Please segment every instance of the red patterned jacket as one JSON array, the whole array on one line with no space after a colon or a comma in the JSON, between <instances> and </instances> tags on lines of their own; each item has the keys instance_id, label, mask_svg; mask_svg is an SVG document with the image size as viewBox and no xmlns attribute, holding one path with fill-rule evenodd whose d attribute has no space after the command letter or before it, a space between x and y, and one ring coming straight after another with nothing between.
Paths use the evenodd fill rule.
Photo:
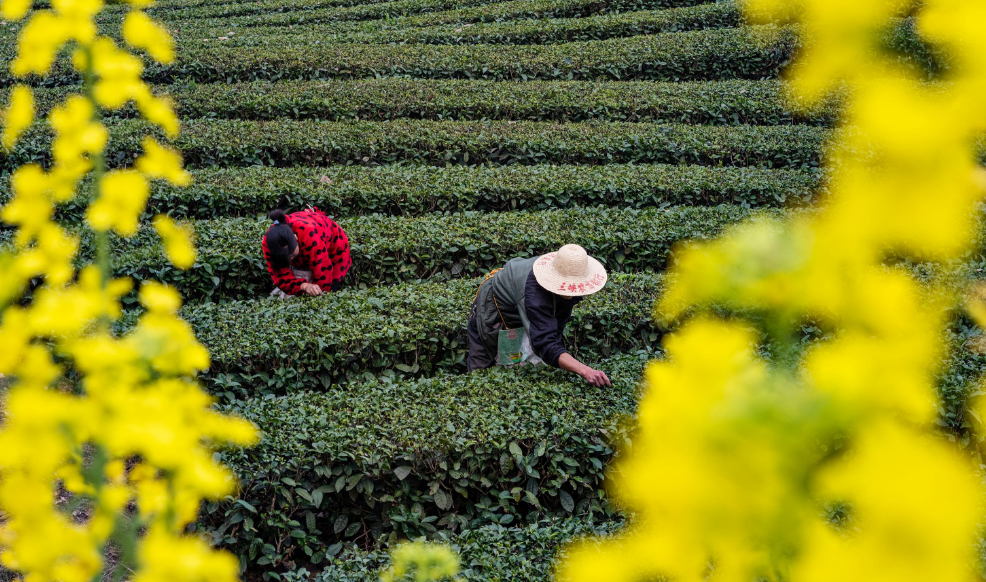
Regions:
<instances>
[{"instance_id":1,"label":"red patterned jacket","mask_svg":"<svg viewBox=\"0 0 986 582\"><path fill-rule=\"evenodd\" d=\"M350 250L348 239L342 228L322 212L316 209L297 212L287 215L287 221L298 241L300 252L291 263L295 269L312 271L312 282L318 285L324 291L328 291L345 276L351 265ZM301 285L307 281L293 275L291 269L286 267L278 270L273 268L265 236L262 242L263 252L267 267L275 286L289 294L296 295L301 293Z\"/></svg>"}]
</instances>

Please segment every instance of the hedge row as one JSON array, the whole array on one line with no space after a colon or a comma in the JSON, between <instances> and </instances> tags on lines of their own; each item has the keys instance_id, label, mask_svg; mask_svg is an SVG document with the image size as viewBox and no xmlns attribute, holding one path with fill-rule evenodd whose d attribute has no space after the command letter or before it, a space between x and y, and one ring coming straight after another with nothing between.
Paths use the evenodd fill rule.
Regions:
<instances>
[{"instance_id":1,"label":"hedge row","mask_svg":"<svg viewBox=\"0 0 986 582\"><path fill-rule=\"evenodd\" d=\"M435 212L534 210L599 205L628 208L664 207L670 205L714 206L724 204L752 207L806 206L814 203L823 184L819 173L754 168L660 165L553 166L545 164L532 166L456 166L448 167L392 165L371 167L335 166L320 168L278 168L254 167L195 171L193 185L182 189L155 182L145 218L164 212L176 218L200 218L256 216L278 207L290 212L313 205L332 215L346 217L377 213L399 216L412 216ZM60 208L59 219L80 223L89 198L83 195ZM0 187L0 205L10 198L5 184ZM79 191L88 192L87 183Z\"/></svg>"},{"instance_id":2,"label":"hedge row","mask_svg":"<svg viewBox=\"0 0 986 582\"><path fill-rule=\"evenodd\" d=\"M605 264L610 272L656 272L665 268L672 247L685 240L714 238L726 227L750 216L750 210L725 206L712 208L692 207L634 210L594 208L487 214L482 212L418 217L375 215L338 220L349 236L353 264L346 278L346 286L361 288L423 280L439 281L481 276L516 256L538 256L575 241ZM264 297L273 287L260 251L260 243L270 223L267 219L244 218L194 222L199 252L196 267L185 272L170 267L155 241L116 254L113 265L117 274L130 276L138 280L157 279L176 287L188 301L243 299ZM148 226L143 236L126 244L130 247L152 237Z\"/></svg>"},{"instance_id":3,"label":"hedge row","mask_svg":"<svg viewBox=\"0 0 986 582\"><path fill-rule=\"evenodd\" d=\"M573 18L602 14L678 7L704 4L709 0L614 0L604 3L593 0L515 0L507 2L493 3L483 0L458 0L461 7L455 8L454 0L400 0L391 2L355 5L350 8L321 7L317 5L318 0L300 0L311 5L311 9L282 11L270 7L285 2L296 4L291 0L271 0L264 4L254 4L266 8L254 15L210 18L205 14L190 14L188 10L172 23L182 30L209 28L242 28L264 26L280 27L328 23L366 23L364 30L377 28L394 30L405 27L426 26L455 23L493 22L520 19ZM450 6L442 11L438 7L443 5Z\"/></svg>"},{"instance_id":4,"label":"hedge row","mask_svg":"<svg viewBox=\"0 0 986 582\"><path fill-rule=\"evenodd\" d=\"M765 125L802 124L833 126L839 107L835 100L816 112L803 113L787 111L780 81L750 81L744 80L672 83L650 82L531 81L523 84L476 80L421 80L386 78L379 79L316 81L283 80L274 85L267 82L224 84L174 84L154 87L157 93L169 95L176 101L179 115L184 118L225 118L264 120L283 118L335 121L357 120L380 121L405 118L440 120L512 120L569 122L602 121L656 122L704 125ZM39 112L47 112L77 87L40 88L35 94ZM129 107L114 113L113 118L138 118L137 109Z\"/></svg>"},{"instance_id":5,"label":"hedge row","mask_svg":"<svg viewBox=\"0 0 986 582\"><path fill-rule=\"evenodd\" d=\"M180 5L168 6L166 10L157 9L157 5L150 11L156 18L177 24L204 19L220 19L227 20L237 16L302 12L316 10L330 13L332 9L348 9L386 4L391 6L384 14L392 14L407 11L412 13L451 9L446 6L483 4L491 0L462 0L450 3L446 0L272 0L244 1L240 0L233 2L191 2Z\"/></svg>"},{"instance_id":6,"label":"hedge row","mask_svg":"<svg viewBox=\"0 0 986 582\"><path fill-rule=\"evenodd\" d=\"M215 45L187 49L174 66L149 69L149 79L156 82L169 82L186 77L200 82L293 79L351 78L407 76L419 78L469 78L530 80L535 79L663 80L668 81L776 77L792 53L793 35L785 30L767 26L648 35L622 39L534 46L463 45L453 46L425 45L354 45L272 44L268 46L242 47Z\"/></svg>"},{"instance_id":7,"label":"hedge row","mask_svg":"<svg viewBox=\"0 0 986 582\"><path fill-rule=\"evenodd\" d=\"M368 377L399 372L414 375L465 371L466 344L465 329L468 311L481 279L458 280L439 283L409 283L361 291L349 289L319 297L284 301L269 299L187 305L182 312L212 356L212 366L203 378L211 392L227 400L324 388ZM615 273L606 288L580 303L566 332L565 342L573 353L593 357L656 345L660 333L649 325L651 306L660 289L661 278L656 275L629 275ZM131 328L134 314L124 317L118 325L119 332Z\"/></svg>"},{"instance_id":8,"label":"hedge row","mask_svg":"<svg viewBox=\"0 0 986 582\"><path fill-rule=\"evenodd\" d=\"M536 256L576 240L615 272L662 271L673 246L683 240L711 238L752 213L744 208L723 206L714 208L683 208L628 210L592 208L490 214L477 212L412 218L373 215L339 220L350 239L353 266L347 275L346 286L365 287L423 280L438 281L480 276L515 256ZM259 249L261 240L270 223L265 219L243 218L193 222L199 253L196 268L184 272L168 266L150 226L134 239L119 242L113 263L117 273L141 280L154 278L175 286L189 301L241 299L263 297L273 288Z\"/></svg>"},{"instance_id":9,"label":"hedge row","mask_svg":"<svg viewBox=\"0 0 986 582\"><path fill-rule=\"evenodd\" d=\"M733 4L711 4L667 10L653 10L577 18L513 21L493 23L446 25L422 28L404 28L371 32L338 33L315 26L307 26L287 35L283 27L247 28L227 38L222 45L244 47L265 44L311 44L315 42L340 44L355 43L380 44L432 44L447 45L470 44L542 44L600 40L611 38L740 26L741 17L739 9ZM182 46L196 46L203 38L182 35ZM213 35L209 31L204 37L207 41Z\"/></svg>"},{"instance_id":10,"label":"hedge row","mask_svg":"<svg viewBox=\"0 0 986 582\"><path fill-rule=\"evenodd\" d=\"M604 468L631 428L622 420L635 410L639 378L648 352L595 363L614 381L611 388L595 389L574 375L544 366L483 371L473 374L404 381L372 381L325 393L305 392L277 398L258 398L220 408L248 419L264 430L264 440L253 449L222 452L222 461L240 476L239 499L210 505L201 520L217 541L242 557L248 568L275 568L289 562L322 562L326 554L337 553L343 540L371 543L434 534L441 530L469 530L490 524L534 523L543 518L613 512L603 497Z\"/></svg>"},{"instance_id":11,"label":"hedge row","mask_svg":"<svg viewBox=\"0 0 986 582\"><path fill-rule=\"evenodd\" d=\"M269 46L240 47L215 44L198 47L186 47L172 66L148 66L144 79L156 83L169 83L184 79L200 82L232 82L257 80L402 77L508 80L563 79L614 80L656 80L661 81L775 78L792 55L795 37L791 29L768 26L650 35L598 41L526 46L470 45L377 45L273 44ZM65 61L59 61L52 75L38 82L43 85L76 84L79 76Z\"/></svg>"},{"instance_id":12,"label":"hedge row","mask_svg":"<svg viewBox=\"0 0 986 582\"><path fill-rule=\"evenodd\" d=\"M556 558L564 554L563 546L568 542L587 535L601 536L615 534L626 524L622 519L602 521L591 517L585 518L544 519L524 527L509 527L493 524L448 536L445 540L461 557L461 577L472 582L503 582L509 580L522 580L530 582L551 582ZM328 565L311 566L315 573L314 578L310 578L308 569L295 563L295 569L276 576L283 582L377 582L381 572L390 566L389 553L382 550L360 551L348 544Z\"/></svg>"},{"instance_id":13,"label":"hedge row","mask_svg":"<svg viewBox=\"0 0 986 582\"><path fill-rule=\"evenodd\" d=\"M474 122L440 122L421 120L398 120L386 122L332 122L287 120L251 121L204 119L184 122L181 135L172 143L183 154L187 168L265 165L270 166L320 166L330 164L352 164L373 165L405 161L431 165L509 164L573 164L658 163L771 167L793 169L817 168L822 145L829 134L827 129L805 126L702 126L625 123ZM153 131L146 122L126 120L112 125L106 155L110 167L130 163L140 154L142 137ZM28 161L48 162L50 136L44 125L34 127L10 154L0 154L0 172Z\"/></svg>"},{"instance_id":14,"label":"hedge row","mask_svg":"<svg viewBox=\"0 0 986 582\"><path fill-rule=\"evenodd\" d=\"M263 21L293 24L307 24L319 22L356 21L391 18L400 16L439 12L490 4L494 0L394 0L386 2L352 3L326 3L319 0L262 0L258 2L249 2L230 5L205 6L159 15L169 24L173 21L180 26L185 22L203 19L215 19L229 26L241 25L253 21L259 16Z\"/></svg>"},{"instance_id":15,"label":"hedge row","mask_svg":"<svg viewBox=\"0 0 986 582\"><path fill-rule=\"evenodd\" d=\"M586 415L586 409L574 401L557 407L562 415L523 408L532 381L536 384L530 402L555 408L557 395L567 398L574 393L569 390L543 390L543 373L560 377L561 384L571 378L543 368L484 372L478 377L440 377L415 382L383 380L351 387L358 405L350 406L349 392L336 392L329 396L306 393L237 404L231 410L263 410L251 418L276 428L272 446L288 443L283 451L271 452L264 443L245 464L247 476L266 483L246 493L268 500L264 506L247 497L252 508L269 507L262 517L233 500L210 506L205 520L218 543L226 539L227 532L236 532L249 517L248 543L227 539L246 562L264 567L298 567L325 552L335 556L343 545L358 541L392 541L397 537L425 535L455 539L435 523L469 530L486 521L516 523L525 509L528 522L553 514L580 513L577 498L569 492L570 501L560 494L568 490L543 474L554 474L533 462L548 464L549 448L560 440L544 438L544 455L537 454L541 445L535 438L515 441L522 459L539 473L535 478L520 464L510 444L516 433L488 428L519 414L521 431L530 426L532 416L545 427L545 435L568 437L570 430L564 419ZM968 413L967 399L974 397L984 370L982 331L969 321L959 317L950 328L949 344L953 352L939 379L939 395L944 401L937 419L946 437L974 448L973 429L982 422ZM487 476L485 483L472 472L485 465L496 477L503 475L496 453L506 454L520 480L509 496L497 495L513 484L507 483L489 492L483 488L498 483ZM635 364L633 357L622 356L597 364L619 383L624 380L624 366ZM345 568L335 559L324 575L343 575L343 580L358 579L359 573ZM528 477L536 480L538 505L523 506L530 483L519 485ZM458 441L457 458L443 452L433 453L434 442L447 443ZM362 421L376 409L369 402L377 393L383 394L381 419ZM420 413L419 401L431 406L437 389L438 420ZM340 457L348 464L368 458L377 471L366 470L364 465L336 470ZM393 498L380 498L379 480L389 480L386 491L401 489ZM613 444L626 436L618 424L615 433L607 431L605 444ZM505 402L489 419L489 409L470 411L489 402ZM818 330L809 325L801 329L807 342L818 338ZM575 473L593 463L591 459L581 467L561 460L576 471L565 471L571 484ZM468 447L478 443L484 447L475 465L471 464L474 454ZM410 417L398 416L406 402L412 402ZM394 461L391 455L409 450L412 456ZM465 413L457 406L442 406L445 401L464 402ZM256 526L259 517L268 527L267 536ZM504 506L517 503L520 493L520 514ZM588 417L595 417L596 403L589 403ZM358 526L351 526L357 516L369 514ZM543 499L555 487L558 499ZM399 406L400 394L413 394ZM582 387L593 399L599 396L595 391ZM266 476L262 471L269 466L278 468ZM407 435L403 439L388 440L392 434ZM378 503L393 503L380 510L373 507ZM487 450L499 436L499 447ZM409 428L393 419L408 420ZM440 530L435 532L423 524L432 524ZM336 420L352 413L345 423ZM323 433L334 437L320 442ZM349 432L360 435L350 442ZM500 386L509 387L501 397ZM613 392L601 391L612 400ZM415 428L425 426L423 436ZM468 438L481 432L481 439ZM332 460L321 461L324 453Z\"/></svg>"}]
</instances>

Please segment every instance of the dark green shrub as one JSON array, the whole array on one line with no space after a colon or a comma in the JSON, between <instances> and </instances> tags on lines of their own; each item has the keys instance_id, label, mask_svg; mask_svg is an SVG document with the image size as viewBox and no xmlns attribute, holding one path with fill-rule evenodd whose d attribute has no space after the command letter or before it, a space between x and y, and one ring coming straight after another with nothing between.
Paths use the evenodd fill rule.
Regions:
<instances>
[{"instance_id":1,"label":"dark green shrub","mask_svg":"<svg viewBox=\"0 0 986 582\"><path fill-rule=\"evenodd\" d=\"M429 284L404 284L362 291L345 290L318 298L281 301L271 299L187 305L181 312L212 356L211 369L202 377L210 391L226 400L262 394L278 394L325 388L387 373L417 376L448 371L463 371L467 347L465 328L469 308L481 280L473 279ZM661 276L613 274L607 287L579 304L563 338L572 354L592 358L606 357L615 352L656 346L661 333L650 324L651 307L661 288ZM117 331L123 331L133 324L134 313L121 320Z\"/></svg>"},{"instance_id":2,"label":"dark green shrub","mask_svg":"<svg viewBox=\"0 0 986 582\"><path fill-rule=\"evenodd\" d=\"M462 122L399 120L384 122L334 122L286 120L262 121L214 120L201 119L185 122L181 135L173 142L190 168L225 166L320 166L330 164L376 165L404 161L430 165L523 164L568 164L657 163L771 167L793 169L816 168L827 129L802 126L703 126L632 123ZM128 120L112 124L110 141L106 156L110 167L131 162L141 151L140 142L151 128L145 122ZM10 154L0 154L0 171L28 161L47 162L49 135L45 126L36 125Z\"/></svg>"},{"instance_id":3,"label":"dark green shrub","mask_svg":"<svg viewBox=\"0 0 986 582\"><path fill-rule=\"evenodd\" d=\"M163 212L178 218L205 218L257 216L277 207L292 211L314 205L331 215L350 218L371 213L405 216L414 216L435 212L538 210L600 205L621 208L665 207L671 205L715 206L721 204L751 207L805 206L814 202L823 183L818 173L741 167L648 165L546 166L455 166L447 167L395 165L371 167L349 166L275 168L261 167L217 169L195 171L193 185L182 189L156 182L148 205L147 216ZM84 195L58 209L59 218L72 222L80 222L88 196ZM0 182L0 204L9 199L9 192Z\"/></svg>"},{"instance_id":4,"label":"dark green shrub","mask_svg":"<svg viewBox=\"0 0 986 582\"><path fill-rule=\"evenodd\" d=\"M353 264L345 280L346 287L369 287L421 280L441 281L481 276L516 256L535 256L556 250L565 244L577 242L605 264L610 272L657 272L665 268L672 247L687 240L714 238L726 227L752 215L744 208L722 206L713 208L675 207L664 209L625 210L606 208L578 208L537 212L483 213L473 212L415 217L373 215L339 220L350 241ZM171 267L161 253L152 228L146 227L138 238L118 243L114 272L140 280L157 279L176 287L188 301L263 297L274 287L261 255L261 239L271 223L266 219L242 218L193 222L197 237L198 259L194 268L185 272Z\"/></svg>"},{"instance_id":5,"label":"dark green shrub","mask_svg":"<svg viewBox=\"0 0 986 582\"><path fill-rule=\"evenodd\" d=\"M385 121L395 119L552 121L556 122L615 121L677 123L711 125L780 125L793 123L830 126L838 110L835 102L811 114L787 111L779 81L649 82L530 81L523 84L476 80L423 80L387 78L349 81L279 81L275 92L268 82L225 84L184 84L156 86L154 91L173 97L183 118L222 118L255 120L294 119ZM75 87L40 89L36 94L39 111L46 112ZM136 108L128 107L112 114L114 118L137 118Z\"/></svg>"},{"instance_id":6,"label":"dark green shrub","mask_svg":"<svg viewBox=\"0 0 986 582\"><path fill-rule=\"evenodd\" d=\"M241 488L238 499L209 505L201 520L215 541L244 557L247 566L276 567L293 560L319 563L344 540L379 541L473 529L486 524L530 524L546 517L615 513L603 498L604 467L629 434L623 417L634 412L638 381L647 353L611 359L599 364L612 378L613 388L595 389L573 375L546 367L490 370L467 375L405 381L361 383L324 393L305 392L277 398L257 398L221 408L255 422L264 432L263 441L252 449L223 452L221 459L238 473Z\"/></svg>"}]
</instances>

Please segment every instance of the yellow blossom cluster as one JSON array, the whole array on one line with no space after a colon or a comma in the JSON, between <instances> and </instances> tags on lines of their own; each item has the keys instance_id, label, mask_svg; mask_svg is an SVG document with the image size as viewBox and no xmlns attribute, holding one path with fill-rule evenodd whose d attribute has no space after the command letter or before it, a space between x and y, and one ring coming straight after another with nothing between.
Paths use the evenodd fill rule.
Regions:
<instances>
[{"instance_id":1,"label":"yellow blossom cluster","mask_svg":"<svg viewBox=\"0 0 986 582\"><path fill-rule=\"evenodd\" d=\"M961 304L962 290L952 282L924 285L887 261L901 256L939 262L957 260L974 242L976 212L986 181L977 160L977 140L986 129L986 5L977 0L744 0L748 17L799 22L803 45L787 86L795 103L817 105L833 90L849 91L841 127L828 149L829 195L818 212L785 221L756 221L736 228L719 241L683 248L655 316L681 327L666 339L667 362L652 363L645 374L637 437L613 470L613 494L636 516L625 536L581 542L559 567L559 579L584 582L649 580L664 575L680 581L919 582L929 580L959 582L976 578L975 538L984 515L982 482L974 475L974 464L935 434L935 376L945 351L941 335L950 309ZM948 53L949 70L933 84L881 42L885 31L904 16L914 18L920 39ZM800 344L800 327L808 321L826 331L826 340Z\"/></svg>"},{"instance_id":2,"label":"yellow blossom cluster","mask_svg":"<svg viewBox=\"0 0 986 582\"><path fill-rule=\"evenodd\" d=\"M443 545L420 542L401 544L391 554L391 567L381 573L380 578L382 582L398 582L411 578L416 582L434 582L451 579L460 580L455 578L459 571L459 558L449 547Z\"/></svg>"},{"instance_id":3,"label":"yellow blossom cluster","mask_svg":"<svg viewBox=\"0 0 986 582\"><path fill-rule=\"evenodd\" d=\"M182 300L173 289L149 281L138 290L144 313L130 332L119 338L109 324L122 316L121 298L133 289L130 279L111 279L108 232L130 237L139 230L152 179L186 186L191 180L178 153L149 137L133 167L105 171L103 156L110 133L99 120L100 111L135 103L143 114L172 136L178 133L178 121L168 101L153 95L141 78L143 62L96 32L94 17L104 7L101 0L51 0L51 9L31 12L31 1L0 0L0 17L15 20L31 17L21 30L16 58L10 64L13 75L46 74L63 48L70 48L73 64L85 80L85 92L53 108L46 121L53 137L50 165L26 164L11 175L12 198L0 211L0 220L17 227L13 248L0 253L0 373L12 382L5 400L6 414L0 441L0 564L22 573L28 582L88 582L101 576L108 541L128 536L137 548L117 566L139 581L207 580L217 582L237 580L239 564L231 554L213 551L204 540L183 534L204 499L214 499L234 490L234 476L213 461L210 447L219 444L249 445L257 439L256 429L247 422L217 414L194 376L209 366L209 354L178 314ZM56 205L74 199L83 177L91 173L94 195L85 218L95 233L97 264L75 269L79 241L53 219ZM173 43L166 31L141 11L151 2L135 1L123 24L125 42L164 63L174 59ZM13 87L3 119L2 147L9 151L35 129L33 96L27 84ZM187 269L196 258L189 233L165 215L153 220L175 265ZM82 502L93 508L85 520L76 519L70 510Z\"/></svg>"}]
</instances>

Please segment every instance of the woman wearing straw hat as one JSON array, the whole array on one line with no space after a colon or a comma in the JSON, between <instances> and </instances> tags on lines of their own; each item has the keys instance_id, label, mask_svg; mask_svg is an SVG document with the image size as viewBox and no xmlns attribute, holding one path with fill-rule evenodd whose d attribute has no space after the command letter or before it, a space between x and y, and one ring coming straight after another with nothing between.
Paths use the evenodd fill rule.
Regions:
<instances>
[{"instance_id":1,"label":"woman wearing straw hat","mask_svg":"<svg viewBox=\"0 0 986 582\"><path fill-rule=\"evenodd\" d=\"M503 268L490 273L480 286L471 309L468 325L469 351L467 366L469 371L491 367L495 364L507 365L539 359L553 366L578 374L593 386L610 386L610 381L606 374L583 364L568 353L561 341L564 328L571 316L573 308L582 298L603 288L608 280L603 264L588 255L581 246L570 244L562 247L559 251L528 259L516 258L508 261Z\"/></svg>"}]
</instances>

